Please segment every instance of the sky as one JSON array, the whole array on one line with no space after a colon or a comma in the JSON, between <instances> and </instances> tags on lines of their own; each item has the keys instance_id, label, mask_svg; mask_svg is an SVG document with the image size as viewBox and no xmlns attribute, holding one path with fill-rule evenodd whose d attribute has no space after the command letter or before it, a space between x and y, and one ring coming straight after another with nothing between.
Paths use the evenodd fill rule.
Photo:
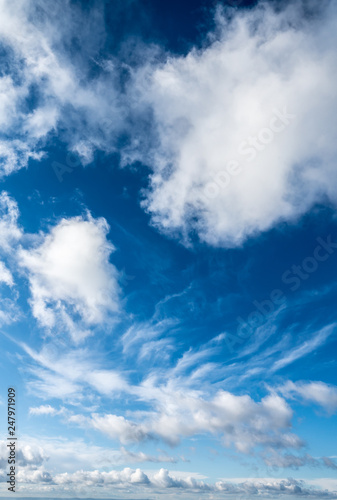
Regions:
<instances>
[{"instance_id":1,"label":"sky","mask_svg":"<svg viewBox=\"0 0 337 500\"><path fill-rule=\"evenodd\" d=\"M337 3L333 0L209 0L109 0L0 0L0 498L146 500L288 499L305 498L337 499L337 359L337 218L337 143L335 135L337 104ZM16 493L8 492L8 388L16 389Z\"/></svg>"}]
</instances>

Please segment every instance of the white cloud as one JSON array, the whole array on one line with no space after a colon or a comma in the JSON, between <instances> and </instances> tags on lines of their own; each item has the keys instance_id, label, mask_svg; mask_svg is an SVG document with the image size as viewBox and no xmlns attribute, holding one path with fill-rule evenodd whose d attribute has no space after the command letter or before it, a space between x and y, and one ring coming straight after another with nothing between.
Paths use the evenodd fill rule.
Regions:
<instances>
[{"instance_id":1,"label":"white cloud","mask_svg":"<svg viewBox=\"0 0 337 500\"><path fill-rule=\"evenodd\" d=\"M3 190L0 194L0 250L7 252L11 249L11 245L17 242L21 238L22 234L20 227L18 225L19 210L16 201L10 197L8 193Z\"/></svg>"},{"instance_id":2,"label":"white cloud","mask_svg":"<svg viewBox=\"0 0 337 500\"><path fill-rule=\"evenodd\" d=\"M89 486L102 483L107 485L116 484L128 484L132 485L143 484L148 484L150 479L139 469L133 470L129 468L126 468L121 471L117 471L113 470L109 472L89 471L79 471L73 474L63 473L65 474L59 474L54 477L54 481L58 484L71 484L75 482Z\"/></svg>"},{"instance_id":3,"label":"white cloud","mask_svg":"<svg viewBox=\"0 0 337 500\"><path fill-rule=\"evenodd\" d=\"M106 236L109 229L105 219L94 219L89 215L87 219L80 217L69 219L64 219L56 226L51 228L50 233L43 236L42 244L31 250L22 250L19 255L21 266L27 268L32 296L31 303L34 315L42 325L51 329L58 324L66 327L72 337L77 342L89 334L89 327L104 323L113 313L117 313L119 306L119 296L118 273L116 269L109 261L110 255L114 249L113 245L107 240ZM75 321L77 315L80 320Z\"/></svg>"},{"instance_id":4,"label":"white cloud","mask_svg":"<svg viewBox=\"0 0 337 500\"><path fill-rule=\"evenodd\" d=\"M95 78L88 78L89 68L98 52L104 36L103 12L94 5L86 12L68 1L64 2L56 1L52 5L46 1L17 1L15 9L9 0L0 0L0 43L5 53L6 64L4 74L0 79L0 131L12 139L0 141L0 175L8 175L14 171L27 166L30 158L41 159L43 142L53 130L60 127L67 131L64 137L70 148L80 155L84 154L84 163L88 162L88 153L82 149L83 138L88 135L91 147L100 147L100 143L104 142L104 149L111 151L113 147L114 132L119 129L123 114L117 101L113 72L111 67ZM78 45L83 48L75 55L68 49L73 41L74 33L78 39ZM27 105L31 100L34 93L34 105ZM81 50L85 53L86 57L82 57Z\"/></svg>"},{"instance_id":5,"label":"white cloud","mask_svg":"<svg viewBox=\"0 0 337 500\"><path fill-rule=\"evenodd\" d=\"M123 353L129 355L134 351L139 351L139 359L146 358L151 355L152 356L157 349L161 342L166 343L166 349L162 354L163 356L167 355L170 350L170 339L166 337L171 328L177 325L178 321L176 319L166 318L160 321L152 321L141 323L133 323L123 335L121 339L123 346ZM164 336L166 338L159 338Z\"/></svg>"},{"instance_id":6,"label":"white cloud","mask_svg":"<svg viewBox=\"0 0 337 500\"><path fill-rule=\"evenodd\" d=\"M58 412L58 410L54 408L50 405L42 405L38 407L31 407L29 410L29 414L32 415L49 415L53 416L57 414Z\"/></svg>"},{"instance_id":7,"label":"white cloud","mask_svg":"<svg viewBox=\"0 0 337 500\"><path fill-rule=\"evenodd\" d=\"M0 191L0 256L5 259L0 261L0 288L4 284L11 288L10 292L10 296L0 294L0 325L9 324L18 320L21 315L21 312L17 304L18 295L14 287L14 279L12 273L8 267L10 258L15 254L17 245L21 239L23 234L21 228L18 223L19 211L16 201L5 191Z\"/></svg>"},{"instance_id":8,"label":"white cloud","mask_svg":"<svg viewBox=\"0 0 337 500\"><path fill-rule=\"evenodd\" d=\"M44 152L37 152L30 149L29 145L22 141L17 139L12 140L0 140L0 176L8 175L19 169L27 166L30 158L37 160L39 160L44 157Z\"/></svg>"},{"instance_id":9,"label":"white cloud","mask_svg":"<svg viewBox=\"0 0 337 500\"><path fill-rule=\"evenodd\" d=\"M2 282L9 286L12 286L13 284L13 277L11 273L8 269L3 262L0 261L0 282Z\"/></svg>"},{"instance_id":10,"label":"white cloud","mask_svg":"<svg viewBox=\"0 0 337 500\"><path fill-rule=\"evenodd\" d=\"M147 495L151 492L159 494L165 499L178 495L183 498L191 498L190 494L199 495L203 492L211 494L213 498L222 498L227 495L231 498L245 497L255 495L264 498L284 496L327 498L335 498L336 492L332 489L323 489L318 486L319 481L313 480L307 482L303 480L293 479L255 478L230 479L218 481L214 484L200 480L197 474L162 469L155 471L144 471L140 469L125 468L121 470L111 470L104 472L97 470L81 470L71 473L52 474L41 468L34 470L24 469L19 471L18 478L21 484L25 485L26 489L29 484L39 485L39 493L57 491L43 485L48 482L56 486L58 492L69 492L69 488L76 495L83 492L100 495L111 491L111 486L124 498L139 498L139 495ZM28 489L33 493L37 489ZM325 479L320 482L325 484ZM185 490L188 496L184 495Z\"/></svg>"},{"instance_id":11,"label":"white cloud","mask_svg":"<svg viewBox=\"0 0 337 500\"><path fill-rule=\"evenodd\" d=\"M141 423L131 421L122 416L110 414L101 415L96 413L88 417L77 415L70 418L71 422L84 426L92 427L114 439L118 440L122 443L140 442L151 439L161 439L172 445L177 445L180 439L206 433L221 436L225 446L229 447L234 446L238 452L251 453L257 447L281 449L288 448L301 448L304 444L298 437L290 432L291 425L292 411L283 399L275 395L269 395L259 402L255 402L248 396L237 396L225 391L219 391L211 401L206 400L196 393L189 391L189 396L184 392L167 388L151 388L145 385L143 388L134 388L133 392L138 393L140 397L146 401L153 401L156 409L146 412L141 412Z\"/></svg>"},{"instance_id":12,"label":"white cloud","mask_svg":"<svg viewBox=\"0 0 337 500\"><path fill-rule=\"evenodd\" d=\"M121 455L123 460L127 463L134 463L147 462L156 463L163 462L174 463L179 462L177 458L166 455L152 456L147 454L143 452L133 452L122 447L121 448Z\"/></svg>"},{"instance_id":13,"label":"white cloud","mask_svg":"<svg viewBox=\"0 0 337 500\"><path fill-rule=\"evenodd\" d=\"M334 414L337 410L337 387L323 382L295 382L289 381L276 389L286 398L298 398L305 403L313 403L323 408L328 414Z\"/></svg>"},{"instance_id":14,"label":"white cloud","mask_svg":"<svg viewBox=\"0 0 337 500\"><path fill-rule=\"evenodd\" d=\"M129 421L122 416L120 416L109 414L102 416L94 413L90 419L82 418L80 421L84 423L88 422L90 426L98 430L112 438L118 440L123 444L143 441L152 437L153 435L146 426ZM69 420L76 423L76 419L72 418Z\"/></svg>"},{"instance_id":15,"label":"white cloud","mask_svg":"<svg viewBox=\"0 0 337 500\"><path fill-rule=\"evenodd\" d=\"M169 56L162 52L161 63L152 62L153 53L159 54L159 48L146 49L143 64L136 69L123 65L134 77L126 86L126 97L118 88L119 61L102 61L98 56L104 33L103 11L96 6L84 13L71 2L55 2L52 22L47 2L19 1L14 8L9 0L1 0L0 42L8 52L9 70L0 80L0 86L6 94L0 101L6 121L0 122L0 130L14 138L0 143L3 175L27 165L30 157L41 159L41 143L53 129L66 130L65 141L82 159L83 164L91 162L97 149L112 152L117 134L132 121L137 124L128 131L134 142L122 152L124 164L139 159L152 168L151 185L144 204L154 224L167 233L178 235L187 243L192 233L212 245L234 246L242 243L247 237L269 229L282 220L292 221L307 211L314 203L326 200L336 203L336 149L333 131L336 104L335 85L337 65L335 49L337 12L333 1L324 2L319 15L305 18L301 1L294 2L276 14L266 1L242 14L238 11L230 23L218 8L216 34L210 32L207 47L192 50L185 56ZM75 31L84 50L71 54L67 45ZM153 112L155 126L151 134L143 124L150 108ZM33 87L37 89L36 107L27 111L27 104ZM97 62L98 74L94 77L88 77L93 60ZM125 119L131 114L135 120ZM86 36L90 32L96 36Z\"/></svg>"},{"instance_id":16,"label":"white cloud","mask_svg":"<svg viewBox=\"0 0 337 500\"><path fill-rule=\"evenodd\" d=\"M34 351L25 345L21 344L34 362L30 369L34 379L29 381L29 386L37 397L57 397L74 404L102 396L121 397L134 402L137 409L141 403L147 406L141 411L99 413L98 407L87 411L64 415L65 421L86 429L95 429L123 444L144 442L150 440L162 440L170 445L177 445L181 439L194 438L199 435L213 435L229 448L235 448L237 452L249 454L256 452L268 463L298 466L310 464L306 457L291 457L288 450L301 450L304 444L300 437L292 432L292 410L283 397L276 396L278 388L259 401L248 395L240 395L221 389L232 384L243 386L239 378L247 375L247 367L242 371L242 363L223 366L207 362L208 356L216 354L224 336L220 335L195 351L189 350L177 359L174 367L162 365L154 370L151 366L148 372L141 371L143 379L137 386L133 384L129 363L125 369L123 362L109 370L108 360L87 349L73 349L63 353L63 346L52 341L44 345L40 352ZM277 346L266 360L264 370L270 369L274 358L278 359L280 350ZM140 335L140 339L147 338L145 329L136 330ZM215 372L215 379L222 382L210 384ZM159 332L155 329L150 333L150 338ZM128 351L132 347L126 342ZM135 360L139 356L136 349Z\"/></svg>"},{"instance_id":17,"label":"white cloud","mask_svg":"<svg viewBox=\"0 0 337 500\"><path fill-rule=\"evenodd\" d=\"M5 258L9 256L22 237L22 231L18 223L19 213L18 207L16 202L5 190L0 193L0 254L4 254ZM20 312L17 306L16 301L17 296L13 295L13 299L6 297L0 297L0 325L9 324L16 321L20 317ZM3 283L11 288L14 284L14 280L11 272L3 261L0 259L0 287Z\"/></svg>"},{"instance_id":18,"label":"white cloud","mask_svg":"<svg viewBox=\"0 0 337 500\"><path fill-rule=\"evenodd\" d=\"M71 399L75 402L83 398L81 388L82 388L81 384L71 379L73 375L67 376L36 367L32 367L29 371L34 376L34 380L27 381L27 386L30 391L37 396L43 398L50 398Z\"/></svg>"},{"instance_id":19,"label":"white cloud","mask_svg":"<svg viewBox=\"0 0 337 500\"><path fill-rule=\"evenodd\" d=\"M70 349L64 350L64 343L52 342L45 344L39 353L23 343L19 344L30 357L26 370L30 375L27 385L31 392L39 398L58 398L75 404L84 399L89 387L96 394L108 396L112 396L122 392L131 392L132 388L128 384L125 374L113 369L101 369L102 358L89 349Z\"/></svg>"},{"instance_id":20,"label":"white cloud","mask_svg":"<svg viewBox=\"0 0 337 500\"><path fill-rule=\"evenodd\" d=\"M333 1L324 3L318 16L305 19L301 1L294 2L276 14L267 2L242 14L238 11L230 23L218 8L216 34L210 32L207 46L180 57L160 53L165 63L152 62L153 53L159 54L159 48L146 49L143 64L136 69L123 65L134 77L126 86L126 97L118 88L119 61L103 61L97 56L104 37L103 11L95 5L85 13L69 2L54 2L52 19L47 2L18 1L15 10L9 0L1 0L0 42L8 53L9 70L0 80L5 96L0 99L0 109L7 120L0 122L0 130L14 138L0 142L1 172L6 175L27 165L30 157L40 159L42 143L54 129L67 131L63 138L85 164L91 162L97 149L110 152L114 150L118 133L136 122L136 127L127 129L134 142L122 152L124 164L139 159L152 168L151 187L143 204L160 230L177 235L188 241L192 232L211 245L233 246L242 243L247 237L269 229L282 220L292 221L307 211L315 203L327 199L336 203L336 149L333 132L336 101L334 86L337 66L335 47L337 12ZM153 112L155 126L152 134L142 126L150 108ZM67 47L75 31L82 50L72 54ZM37 89L36 106L26 111L33 87ZM88 77L93 61L97 62L98 74L94 77ZM131 114L135 120L125 119Z\"/></svg>"},{"instance_id":21,"label":"white cloud","mask_svg":"<svg viewBox=\"0 0 337 500\"><path fill-rule=\"evenodd\" d=\"M337 11L334 2L325 2L318 16L306 19L300 2L293 2L276 14L267 2L260 2L259 6L243 13L239 10L231 23L218 11L218 34L206 48L192 50L185 56L169 56L166 63L150 64L138 72L134 78L135 94L134 101L145 107L145 102L154 112L156 143L147 150L139 142L138 135L124 159L125 163L139 159L152 167L151 185L144 206L151 215L153 223L162 231L179 236L188 242L191 233L196 233L200 239L212 245L234 246L261 231L267 230L283 220L292 221L307 211L314 203L330 199L334 204L337 200L335 163L337 156L334 125L337 103L334 83L337 77L336 32Z\"/></svg>"},{"instance_id":22,"label":"white cloud","mask_svg":"<svg viewBox=\"0 0 337 500\"><path fill-rule=\"evenodd\" d=\"M276 371L281 369L299 359L307 355L324 344L329 337L336 331L336 324L332 324L324 327L317 332L310 338L308 340L304 340L300 345L286 352L272 365L271 370Z\"/></svg>"},{"instance_id":23,"label":"white cloud","mask_svg":"<svg viewBox=\"0 0 337 500\"><path fill-rule=\"evenodd\" d=\"M177 463L179 459L163 453L157 456L147 454L143 452L133 452L124 448L116 449L110 446L100 446L84 442L82 439L71 439L64 437L47 437L42 435L36 436L21 435L17 457L20 462L20 468L35 469L48 467L49 471L58 471L58 473L66 473L71 474L79 470L89 470L93 465L101 469L111 468L112 465L117 466L133 463L159 463L163 462L170 463ZM6 468L8 456L8 449L5 441L0 441L0 466Z\"/></svg>"},{"instance_id":24,"label":"white cloud","mask_svg":"<svg viewBox=\"0 0 337 500\"><path fill-rule=\"evenodd\" d=\"M48 459L48 454L47 456L41 446L33 446L24 441L16 451L16 458L17 462L20 467L35 467L40 465ZM1 467L6 469L8 464L8 441L0 441L0 461Z\"/></svg>"},{"instance_id":25,"label":"white cloud","mask_svg":"<svg viewBox=\"0 0 337 500\"><path fill-rule=\"evenodd\" d=\"M6 298L0 298L0 325L7 324L9 324L15 322L20 318L21 314L21 313L18 307L14 301L10 299Z\"/></svg>"},{"instance_id":26,"label":"white cloud","mask_svg":"<svg viewBox=\"0 0 337 500\"><path fill-rule=\"evenodd\" d=\"M201 434L211 434L220 439L225 446L234 448L240 453L252 453L257 450L263 450L268 454L272 450L282 453L288 449L299 450L305 443L290 429L293 413L285 399L273 392L258 402L248 395L237 395L228 391L218 390L224 383L211 387L208 380L210 370L218 370L217 364L203 363L203 354L209 352L222 337L208 343L196 353L189 351L176 362L176 367L170 368L161 367L151 371L147 378L145 372L139 385L133 385L129 366L126 370L121 366L102 369L96 354L84 349L73 349L65 353L62 347L52 342L39 352L34 351L26 345L20 344L35 363L28 369L33 377L27 384L36 396L46 398L57 397L75 404L98 395L117 397L121 395L131 401L146 404L147 408L140 412L98 413L97 408L90 410L91 414L78 412L63 416L68 422L83 428L93 428L115 440L119 440L122 444L139 443L149 440L162 440L170 445L177 445L181 439L191 438ZM220 369L219 376L227 376ZM234 374L239 368L233 366Z\"/></svg>"},{"instance_id":27,"label":"white cloud","mask_svg":"<svg viewBox=\"0 0 337 500\"><path fill-rule=\"evenodd\" d=\"M152 463L167 462L176 463L178 460L166 455L153 456L140 452L131 452L123 448L119 450L109 446L104 447L86 443L80 439L57 438L41 436L37 437L29 436L21 436L20 443L20 467L25 467L30 468L40 466L44 468L48 465L48 469L62 473L73 473L80 469L90 469L94 463L96 467L103 468L111 467L111 465L119 465L142 462L148 462ZM7 460L6 443L0 441L0 462ZM76 449L76 455L73 454Z\"/></svg>"}]
</instances>

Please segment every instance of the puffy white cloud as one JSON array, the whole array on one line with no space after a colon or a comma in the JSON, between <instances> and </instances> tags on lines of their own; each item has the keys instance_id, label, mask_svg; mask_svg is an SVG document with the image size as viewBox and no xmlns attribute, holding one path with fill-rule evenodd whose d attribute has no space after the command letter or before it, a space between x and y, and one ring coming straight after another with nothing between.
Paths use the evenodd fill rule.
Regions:
<instances>
[{"instance_id":1,"label":"puffy white cloud","mask_svg":"<svg viewBox=\"0 0 337 500\"><path fill-rule=\"evenodd\" d=\"M337 10L334 2L323 2L318 14L305 17L302 3L298 0L275 12L269 2L260 2L256 8L237 12L231 22L219 9L217 35L210 36L211 42L205 48L193 49L185 56L170 56L165 63L150 64L137 73L134 80L135 102L146 103L153 111L155 123L155 146L147 149L139 143L138 137L125 155L125 162L140 159L152 167L151 186L143 205L152 216L153 224L169 234L178 235L186 241L195 233L204 241L213 245L233 246L241 243L248 237L269 229L282 220L292 221L307 211L313 204L324 200L337 201L335 162L337 155L334 127L337 101L334 82L337 76L336 34Z\"/></svg>"},{"instance_id":2,"label":"puffy white cloud","mask_svg":"<svg viewBox=\"0 0 337 500\"><path fill-rule=\"evenodd\" d=\"M19 469L18 473L17 474L17 480L21 483L26 483L38 484L49 483L54 482L50 473L45 471L42 469L35 470L25 469Z\"/></svg>"},{"instance_id":3,"label":"puffy white cloud","mask_svg":"<svg viewBox=\"0 0 337 500\"><path fill-rule=\"evenodd\" d=\"M40 467L36 470L19 470L18 478L22 484L34 483L39 486L39 491L52 491L44 489L44 483L50 483L57 486L57 491L69 491L70 487L75 494L84 491L94 493L108 492L112 485L122 498L140 498L132 495L148 494L150 492L161 494L164 499L172 498L171 494L178 495L183 498L191 498L191 496L185 497L184 492L191 494L199 494L203 492L212 494L212 498L223 498L224 495L247 498L247 495L257 495L263 498L283 496L326 498L335 498L336 492L331 489L323 489L318 486L315 481L310 481L310 486L306 481L294 479L255 478L245 479L220 480L213 484L199 479L197 474L188 474L177 471L172 472L165 469L144 472L140 469L125 468L121 470L111 470L107 472L102 472L98 470L81 470L71 473L51 474Z\"/></svg>"},{"instance_id":4,"label":"puffy white cloud","mask_svg":"<svg viewBox=\"0 0 337 500\"><path fill-rule=\"evenodd\" d=\"M323 408L328 414L334 414L337 410L337 387L323 382L296 382L288 381L282 386L277 388L279 392L281 392L284 397L289 398L297 398L306 403L313 403Z\"/></svg>"},{"instance_id":5,"label":"puffy white cloud","mask_svg":"<svg viewBox=\"0 0 337 500\"><path fill-rule=\"evenodd\" d=\"M121 470L111 469L111 464L122 464L129 461L133 462L142 461L156 462L166 457L153 457L142 454L133 454L122 448L120 451L86 444L81 440L70 441L65 438L45 438L41 435L37 438L22 436L17 456L19 465L18 476L21 486L27 491L36 492L28 486L36 484L41 493L47 493L43 485L53 485L53 492L60 494L72 490L75 495L81 491L90 491L92 495L104 491L108 492L112 485L119 490L120 494L124 492L128 495L133 494L138 498L140 494L150 489L154 492L161 493L164 499L166 490L174 491L178 488L181 493L185 490L190 493L205 492L210 492L222 498L224 494L233 495L250 495L255 494L271 496L285 495L312 496L326 498L334 498L336 486L333 481L323 479L310 481L310 486L304 481L300 480L276 478L246 478L220 479L214 483L204 480L208 478L198 473L177 471L169 471L165 469L151 470L132 469L128 467ZM0 444L0 465L4 472L0 471L0 481L6 480L5 472L8 453L6 444L3 440ZM92 462L100 469L92 470Z\"/></svg>"},{"instance_id":6,"label":"puffy white cloud","mask_svg":"<svg viewBox=\"0 0 337 500\"><path fill-rule=\"evenodd\" d=\"M150 438L153 436L150 430L145 426L141 424L137 424L126 419L122 416L120 416L109 414L102 416L94 413L89 420L83 419L83 423L88 422L91 426L112 438L118 440L123 444L135 442L140 442Z\"/></svg>"},{"instance_id":7,"label":"puffy white cloud","mask_svg":"<svg viewBox=\"0 0 337 500\"><path fill-rule=\"evenodd\" d=\"M17 462L20 467L36 467L41 465L49 457L45 453L41 446L33 446L24 442L20 446L16 451L16 458ZM8 441L0 441L0 463L2 467L7 468L8 452Z\"/></svg>"},{"instance_id":8,"label":"puffy white cloud","mask_svg":"<svg viewBox=\"0 0 337 500\"><path fill-rule=\"evenodd\" d=\"M113 470L109 472L89 471L79 471L73 474L63 473L65 474L59 474L55 476L54 481L58 484L71 484L76 481L80 484L92 485L101 484L111 485L112 484L129 484L133 485L142 484L148 484L149 480L146 474L139 469L133 470L129 468L125 468L120 471Z\"/></svg>"},{"instance_id":9,"label":"puffy white cloud","mask_svg":"<svg viewBox=\"0 0 337 500\"><path fill-rule=\"evenodd\" d=\"M293 448L297 449L303 447L303 442L295 435L290 432L292 412L285 400L275 395L268 395L259 402L256 402L248 396L237 396L225 391L219 391L213 399L208 402L196 393L187 395L182 392L169 390L168 388L153 388L152 394L146 389L140 389L134 388L133 391L146 401L153 400L154 409L147 412L142 412L140 423L129 420L124 417L111 414L100 415L95 413L91 417L73 416L70 420L81 425L93 427L114 439L118 439L121 443L140 442L150 439L161 439L173 446L178 444L181 438L201 434L210 433L221 437L226 447L234 446L238 452L251 453L257 447L280 449Z\"/></svg>"},{"instance_id":10,"label":"puffy white cloud","mask_svg":"<svg viewBox=\"0 0 337 500\"><path fill-rule=\"evenodd\" d=\"M183 478L177 477L171 473L167 470L162 468L158 472L153 475L152 481L154 485L158 486L163 489L170 488L176 488L191 489L209 491L211 491L215 488L201 481L196 480L194 477L190 476Z\"/></svg>"},{"instance_id":11,"label":"puffy white cloud","mask_svg":"<svg viewBox=\"0 0 337 500\"><path fill-rule=\"evenodd\" d=\"M31 301L33 313L42 325L51 329L55 327L58 322L65 327L76 342L89 334L88 328L102 323L119 310L119 296L118 273L116 269L109 261L110 254L114 249L113 245L107 240L106 236L109 229L105 219L94 219L89 215L87 219L80 217L65 219L51 229L49 234L44 235L41 243L36 248L29 250L22 250L19 255L21 266L27 269L29 278L32 297ZM80 319L75 321L76 315Z\"/></svg>"}]
</instances>

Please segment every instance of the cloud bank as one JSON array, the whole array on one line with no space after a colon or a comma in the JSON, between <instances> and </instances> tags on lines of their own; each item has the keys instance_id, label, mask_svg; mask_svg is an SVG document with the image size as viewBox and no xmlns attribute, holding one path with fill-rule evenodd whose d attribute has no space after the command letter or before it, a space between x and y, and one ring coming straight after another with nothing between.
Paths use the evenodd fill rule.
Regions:
<instances>
[{"instance_id":1,"label":"cloud bank","mask_svg":"<svg viewBox=\"0 0 337 500\"><path fill-rule=\"evenodd\" d=\"M179 472L171 472L166 469L155 471L145 472L140 469L125 468L121 470L111 470L107 472L81 470L74 473L51 474L41 469L34 470L24 469L19 471L18 478L25 486L27 492L36 492L37 484L40 492L52 494L57 486L58 491L71 492L76 495L89 490L93 495L96 491L100 498L102 494L107 493L113 487L124 498L140 498L133 495L147 495L153 493L161 494L165 498L172 498L171 495L187 498L184 494L211 494L205 498L223 498L224 496L232 498L247 498L247 496L258 496L262 498L279 497L289 497L298 496L306 498L335 498L336 492L313 485L307 484L304 480L291 479L280 479L256 478L230 481L220 480L214 484L198 479L198 475L195 476Z\"/></svg>"}]
</instances>

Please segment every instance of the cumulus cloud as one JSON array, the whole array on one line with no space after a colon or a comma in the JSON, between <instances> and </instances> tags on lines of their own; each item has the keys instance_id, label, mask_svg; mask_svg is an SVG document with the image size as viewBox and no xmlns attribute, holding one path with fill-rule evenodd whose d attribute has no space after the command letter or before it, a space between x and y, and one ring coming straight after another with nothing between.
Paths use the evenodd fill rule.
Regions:
<instances>
[{"instance_id":1,"label":"cumulus cloud","mask_svg":"<svg viewBox=\"0 0 337 500\"><path fill-rule=\"evenodd\" d=\"M337 410L337 387L323 382L296 382L288 381L282 386L278 388L278 391L282 393L283 396L287 398L298 399L304 403L313 403L323 408L328 414L333 415Z\"/></svg>"},{"instance_id":2,"label":"cumulus cloud","mask_svg":"<svg viewBox=\"0 0 337 500\"><path fill-rule=\"evenodd\" d=\"M109 472L89 471L79 471L73 474L63 473L65 474L59 474L55 476L54 481L58 484L71 484L75 482L80 483L78 484L94 485L98 483L109 484L128 484L132 485L143 484L148 484L149 480L146 474L139 469L133 470L129 468L126 468L121 471L117 471L113 470Z\"/></svg>"},{"instance_id":3,"label":"cumulus cloud","mask_svg":"<svg viewBox=\"0 0 337 500\"><path fill-rule=\"evenodd\" d=\"M80 217L69 219L64 219L43 236L42 242L34 249L21 251L19 257L21 266L27 269L32 297L31 302L33 314L42 325L51 329L55 327L58 322L68 330L73 339L77 341L89 334L88 328L103 323L113 313L117 313L119 306L119 296L118 273L116 269L109 261L110 255L114 249L113 245L107 240L106 236L109 229L105 219L94 219L89 215L87 219ZM80 321L75 321L76 314Z\"/></svg>"},{"instance_id":4,"label":"cumulus cloud","mask_svg":"<svg viewBox=\"0 0 337 500\"><path fill-rule=\"evenodd\" d=\"M33 446L24 442L20 446L16 451L16 458L17 462L20 467L24 467L33 468L39 466L49 458L45 453L41 446ZM8 461L8 441L0 441L0 460L1 468L7 469Z\"/></svg>"},{"instance_id":5,"label":"cumulus cloud","mask_svg":"<svg viewBox=\"0 0 337 500\"><path fill-rule=\"evenodd\" d=\"M102 415L95 413L91 417L73 416L70 420L81 425L95 428L113 439L117 439L122 443L141 442L145 440L161 439L172 445L177 445L181 438L194 436L200 434L210 433L221 437L225 446L229 447L234 446L237 451L244 453L250 453L258 447L279 449L280 450L290 448L298 449L302 447L303 443L298 436L290 432L292 412L285 400L275 395L268 395L259 402L255 402L249 395L237 396L225 391L219 391L213 399L208 401L197 394L186 395L178 391L171 391L167 388L153 388L152 393L155 409L146 413L142 412L142 423L129 420L124 417L111 414ZM144 389L144 400L151 401L151 388L146 394ZM134 388L135 393L140 395L142 390Z\"/></svg>"},{"instance_id":6,"label":"cumulus cloud","mask_svg":"<svg viewBox=\"0 0 337 500\"><path fill-rule=\"evenodd\" d=\"M111 470L107 472L102 472L98 470L83 470L72 473L51 474L41 468L33 471L27 470L19 470L18 478L22 484L37 484L43 491L43 484L48 483L59 486L58 490L66 491L70 486L79 492L84 486L87 491L96 492L95 488L99 487L100 491L108 491L111 486L119 490L120 494L127 493L129 499L132 494L145 494L150 491L160 493L167 499L166 493L171 490L175 494L184 497L184 492L197 493L207 492L212 494L212 498L221 498L225 495L231 497L241 495L245 497L251 495L265 497L291 496L323 498L335 498L336 491L319 488L313 480L309 486L304 480L263 478L255 479L220 480L213 484L199 479L197 474L188 474L177 471L172 472L165 469L161 469L157 471L145 472L140 469L125 468L121 470Z\"/></svg>"},{"instance_id":7,"label":"cumulus cloud","mask_svg":"<svg viewBox=\"0 0 337 500\"><path fill-rule=\"evenodd\" d=\"M137 73L134 79L134 99L153 110L155 147L142 148L137 135L133 148L125 152L124 163L139 159L152 167L151 185L143 206L152 216L153 224L166 233L178 236L188 243L192 234L211 245L234 246L240 244L248 237L269 229L281 221L294 221L316 203L329 199L333 204L337 201L335 164L337 153L333 127L337 104L335 85L337 69L336 42L337 9L333 2L323 2L318 14L305 18L302 2L298 0L275 12L269 2L260 2L257 7L248 11L238 11L229 21L227 14L219 9L217 15L218 29L206 48L190 50L187 55L168 57L165 63L150 64Z\"/></svg>"},{"instance_id":8,"label":"cumulus cloud","mask_svg":"<svg viewBox=\"0 0 337 500\"><path fill-rule=\"evenodd\" d=\"M145 426L130 421L121 416L110 414L102 416L98 414L93 414L91 418L80 418L79 422L87 423L94 428L114 439L118 440L124 444L135 442L140 442L153 437L152 432ZM70 418L70 421L76 422L77 418L76 417Z\"/></svg>"},{"instance_id":9,"label":"cumulus cloud","mask_svg":"<svg viewBox=\"0 0 337 500\"><path fill-rule=\"evenodd\" d=\"M30 483L35 484L53 483L52 475L48 472L47 472L42 469L36 470L23 469L19 470L17 474L17 478L20 482L28 484Z\"/></svg>"}]
</instances>

